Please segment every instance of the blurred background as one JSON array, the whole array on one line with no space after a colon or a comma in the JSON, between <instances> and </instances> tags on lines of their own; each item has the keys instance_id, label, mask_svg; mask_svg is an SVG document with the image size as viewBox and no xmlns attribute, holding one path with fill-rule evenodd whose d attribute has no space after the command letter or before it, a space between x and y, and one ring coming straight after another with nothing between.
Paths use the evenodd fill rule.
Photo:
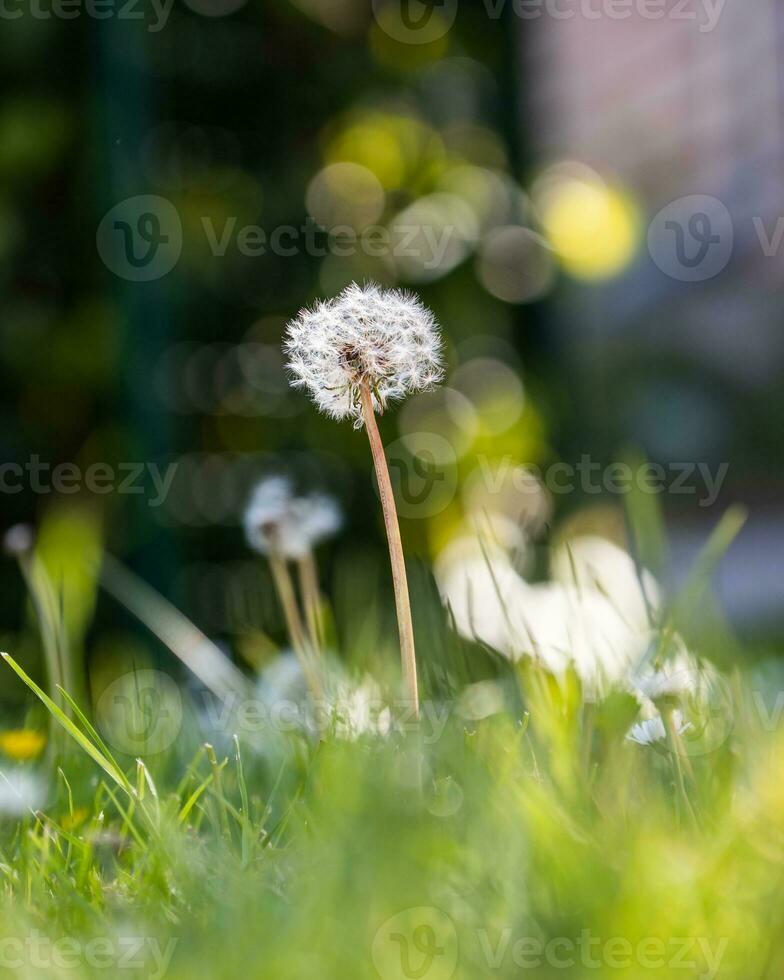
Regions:
<instances>
[{"instance_id":1,"label":"blurred background","mask_svg":"<svg viewBox=\"0 0 784 980\"><path fill-rule=\"evenodd\" d=\"M283 629L264 571L245 546L240 519L250 488L262 473L284 470L301 486L330 490L347 511L346 532L323 555L322 574L336 612L391 591L365 435L324 419L287 383L280 347L284 325L301 307L358 279L412 288L434 309L445 331L448 372L439 392L412 398L382 421L409 554L425 563L433 559L473 512L499 511L519 528L530 577L539 575L550 529L573 524L610 537L622 534L624 494L603 482L607 466L634 453L660 467L666 491L658 494L671 540L666 573L675 584L729 503L746 503L751 517L721 566L718 589L737 630L772 650L782 635L784 520L781 498L784 341L779 301L782 261L781 5L771 0L567 0L518 3L507 0L167 0L161 3L29 4L8 0L0 40L0 193L2 525L33 524L58 558L54 575L72 604L80 582L73 571L98 538L212 636L253 653ZM89 629L94 661L119 647L153 649L105 596ZM25 589L12 560L0 565L1 642L16 649L25 614Z\"/></svg>"}]
</instances>

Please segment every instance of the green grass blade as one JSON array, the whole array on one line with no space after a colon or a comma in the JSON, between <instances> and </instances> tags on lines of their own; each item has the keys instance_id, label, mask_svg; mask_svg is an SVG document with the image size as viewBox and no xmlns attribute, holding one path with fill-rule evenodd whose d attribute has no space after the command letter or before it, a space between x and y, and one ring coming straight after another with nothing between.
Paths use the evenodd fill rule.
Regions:
<instances>
[{"instance_id":1,"label":"green grass blade","mask_svg":"<svg viewBox=\"0 0 784 980\"><path fill-rule=\"evenodd\" d=\"M124 775L90 740L63 711L25 672L7 652L0 652L0 656L7 662L27 687L38 697L54 718L73 739L99 766L117 785L130 795L134 796L134 790Z\"/></svg>"}]
</instances>

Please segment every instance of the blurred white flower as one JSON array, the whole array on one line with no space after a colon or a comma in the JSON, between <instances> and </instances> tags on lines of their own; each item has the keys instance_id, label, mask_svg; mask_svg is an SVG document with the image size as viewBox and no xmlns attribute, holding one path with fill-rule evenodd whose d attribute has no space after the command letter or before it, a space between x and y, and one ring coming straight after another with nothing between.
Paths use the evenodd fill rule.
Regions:
<instances>
[{"instance_id":1,"label":"blurred white flower","mask_svg":"<svg viewBox=\"0 0 784 980\"><path fill-rule=\"evenodd\" d=\"M0 815L11 816L20 816L32 810L38 809L43 805L46 795L46 785L43 779L36 773L25 769L2 769L0 773Z\"/></svg>"},{"instance_id":2,"label":"blurred white flower","mask_svg":"<svg viewBox=\"0 0 784 980\"><path fill-rule=\"evenodd\" d=\"M521 606L526 585L513 566L505 549L495 541L481 541L476 536L465 536L453 540L436 559L434 573L443 600L451 612L457 631L462 635L508 655L510 646L511 622L510 613Z\"/></svg>"},{"instance_id":3,"label":"blurred white flower","mask_svg":"<svg viewBox=\"0 0 784 980\"><path fill-rule=\"evenodd\" d=\"M386 736L392 728L391 713L376 682L367 676L358 682L349 676L340 662L332 658L325 658L326 665L323 695L315 701L309 690L298 658L290 651L277 656L266 665L260 674L257 688L259 697L267 708L286 706L285 718L315 738L329 733L338 739L353 740L367 734Z\"/></svg>"},{"instance_id":4,"label":"blurred white flower","mask_svg":"<svg viewBox=\"0 0 784 980\"><path fill-rule=\"evenodd\" d=\"M634 672L631 677L632 688L641 698L653 701L666 697L676 697L683 694L695 694L699 685L700 676L707 670L690 654L679 636L673 636L668 644L675 647L675 653L669 657L657 668L645 667ZM656 642L653 635L652 642Z\"/></svg>"},{"instance_id":5,"label":"blurred white flower","mask_svg":"<svg viewBox=\"0 0 784 980\"><path fill-rule=\"evenodd\" d=\"M264 554L276 551L283 557L294 559L303 557L320 542L338 531L342 522L342 515L338 504L326 495L318 493L299 497L294 494L290 481L283 476L270 476L260 481L254 489L244 514L243 522L247 542L252 549Z\"/></svg>"},{"instance_id":6,"label":"blurred white flower","mask_svg":"<svg viewBox=\"0 0 784 980\"><path fill-rule=\"evenodd\" d=\"M362 426L361 389L366 383L371 391L376 411L383 411L387 404L412 392L430 387L441 379L441 339L435 318L417 297L399 290L384 290L372 283L361 287L353 283L334 299L319 302L311 309L302 310L288 325L284 344L294 385L306 389L319 409L334 419L352 418L357 429Z\"/></svg>"},{"instance_id":7,"label":"blurred white flower","mask_svg":"<svg viewBox=\"0 0 784 980\"><path fill-rule=\"evenodd\" d=\"M571 665L582 680L588 697L599 695L610 685L626 681L635 664L642 658L649 641L649 629L646 620L628 614L628 609L619 609L613 598L586 583L580 585L552 582L529 585L518 573L501 542L481 544L478 539L458 539L442 552L435 565L435 574L443 598L452 611L456 627L461 634L484 643L516 661L530 655L553 673L561 674Z\"/></svg>"},{"instance_id":8,"label":"blurred white flower","mask_svg":"<svg viewBox=\"0 0 784 980\"><path fill-rule=\"evenodd\" d=\"M649 607L654 610L660 601L658 583L646 569L638 570L631 555L608 539L595 535L578 535L567 540L554 551L551 558L551 572L554 579L566 585L597 591L610 599L631 626L642 628L649 622Z\"/></svg>"},{"instance_id":9,"label":"blurred white flower","mask_svg":"<svg viewBox=\"0 0 784 980\"><path fill-rule=\"evenodd\" d=\"M392 719L389 707L384 703L379 686L371 677L365 677L359 684L345 677L327 696L324 703L317 706L319 710L316 715L317 728L321 729L325 723L338 739L353 741L364 735L387 736L391 731Z\"/></svg>"},{"instance_id":10,"label":"blurred white flower","mask_svg":"<svg viewBox=\"0 0 784 980\"><path fill-rule=\"evenodd\" d=\"M514 641L517 654L530 652L554 673L560 673L571 664L583 682L588 696L599 695L609 686L622 680L644 652L648 634L630 625L611 599L598 591L553 583L543 583L527 587L519 613L521 628Z\"/></svg>"},{"instance_id":11,"label":"blurred white flower","mask_svg":"<svg viewBox=\"0 0 784 980\"><path fill-rule=\"evenodd\" d=\"M642 721L634 725L626 735L626 739L641 745L651 745L666 739L667 733L661 715L657 714L653 717ZM678 735L684 734L693 727L690 722L685 722L681 712L676 710L671 716Z\"/></svg>"}]
</instances>

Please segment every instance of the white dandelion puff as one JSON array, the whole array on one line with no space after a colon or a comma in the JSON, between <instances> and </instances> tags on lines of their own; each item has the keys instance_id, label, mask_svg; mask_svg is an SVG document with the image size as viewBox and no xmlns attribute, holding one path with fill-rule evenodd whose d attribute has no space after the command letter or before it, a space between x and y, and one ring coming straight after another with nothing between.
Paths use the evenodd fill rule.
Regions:
<instances>
[{"instance_id":1,"label":"white dandelion puff","mask_svg":"<svg viewBox=\"0 0 784 980\"><path fill-rule=\"evenodd\" d=\"M281 476L270 476L261 480L254 489L244 514L243 522L247 543L254 550L266 556L274 552L285 558L296 559L304 557L320 542L337 533L342 523L342 514L339 506L332 498L318 492L305 496L296 496L289 480Z\"/></svg>"},{"instance_id":2,"label":"white dandelion puff","mask_svg":"<svg viewBox=\"0 0 784 980\"><path fill-rule=\"evenodd\" d=\"M246 538L250 547L268 558L274 584L283 611L289 637L314 693L319 693L321 686L317 661L319 651L324 645L324 626L317 570L313 550L322 541L338 531L342 523L342 514L338 504L330 497L319 492L297 497L288 478L278 475L266 477L256 485L245 511L243 521ZM288 562L296 563L298 571L300 590L306 614L307 628L302 618Z\"/></svg>"},{"instance_id":3,"label":"white dandelion puff","mask_svg":"<svg viewBox=\"0 0 784 980\"><path fill-rule=\"evenodd\" d=\"M293 495L290 483L285 477L273 476L261 480L255 487L245 510L243 521L247 543L252 549L264 554L279 546L283 525L287 520Z\"/></svg>"},{"instance_id":4,"label":"white dandelion puff","mask_svg":"<svg viewBox=\"0 0 784 980\"><path fill-rule=\"evenodd\" d=\"M315 737L321 737L328 732L341 740L353 741L364 735L388 736L392 729L392 714L377 682L368 676L358 679L349 676L338 662L330 658L325 661L324 689L318 699L308 698L306 679L296 656L289 652L279 655L266 666L260 676L258 686L260 700L269 709L285 710L285 719Z\"/></svg>"},{"instance_id":5,"label":"white dandelion puff","mask_svg":"<svg viewBox=\"0 0 784 980\"><path fill-rule=\"evenodd\" d=\"M294 386L305 388L320 411L337 420L351 418L358 429L363 425L362 388L366 385L370 390L375 411L383 411L388 404L416 391L430 388L442 379L442 342L435 318L416 296L397 289L383 289L372 283L361 287L353 283L333 300L320 301L311 309L302 310L288 325L284 345Z\"/></svg>"},{"instance_id":6,"label":"white dandelion puff","mask_svg":"<svg viewBox=\"0 0 784 980\"><path fill-rule=\"evenodd\" d=\"M343 518L341 509L334 498L322 493L314 493L307 496L298 498L293 503L292 509L296 518L300 520L305 534L308 538L312 547L333 536L342 528Z\"/></svg>"}]
</instances>

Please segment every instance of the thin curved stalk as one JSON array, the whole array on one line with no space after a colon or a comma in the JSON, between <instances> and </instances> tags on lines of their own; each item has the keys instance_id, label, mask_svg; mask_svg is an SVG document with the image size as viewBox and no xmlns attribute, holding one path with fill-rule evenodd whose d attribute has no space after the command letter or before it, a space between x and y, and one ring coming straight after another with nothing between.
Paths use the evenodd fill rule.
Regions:
<instances>
[{"instance_id":1,"label":"thin curved stalk","mask_svg":"<svg viewBox=\"0 0 784 980\"><path fill-rule=\"evenodd\" d=\"M317 568L313 552L309 549L304 556L298 559L297 565L300 589L304 607L308 632L313 649L318 652L323 652L325 645L325 635Z\"/></svg>"},{"instance_id":2,"label":"thin curved stalk","mask_svg":"<svg viewBox=\"0 0 784 980\"><path fill-rule=\"evenodd\" d=\"M314 662L314 655L303 625L289 568L284 558L275 552L270 552L269 561L274 583L283 611L287 629L294 651L298 658L314 698L320 700L323 693L321 681Z\"/></svg>"},{"instance_id":3,"label":"thin curved stalk","mask_svg":"<svg viewBox=\"0 0 784 980\"><path fill-rule=\"evenodd\" d=\"M361 388L363 414L372 454L378 485L388 542L394 589L400 644L404 687L415 717L419 718L419 706L414 638L410 602L404 557L395 502L386 459L375 416L370 389L365 382Z\"/></svg>"}]
</instances>

